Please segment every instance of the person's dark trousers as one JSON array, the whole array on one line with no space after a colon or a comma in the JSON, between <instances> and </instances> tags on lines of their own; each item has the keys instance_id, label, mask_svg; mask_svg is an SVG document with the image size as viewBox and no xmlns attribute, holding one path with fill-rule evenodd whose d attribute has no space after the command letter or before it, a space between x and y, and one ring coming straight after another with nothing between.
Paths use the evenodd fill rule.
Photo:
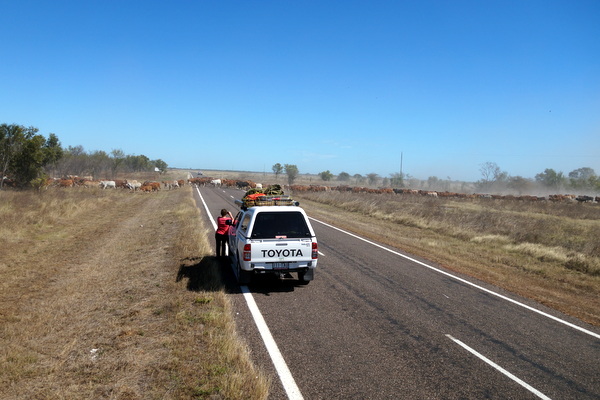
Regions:
<instances>
[{"instance_id":1,"label":"person's dark trousers","mask_svg":"<svg viewBox=\"0 0 600 400\"><path fill-rule=\"evenodd\" d=\"M215 234L216 244L216 255L217 257L224 256L227 254L225 252L227 240L227 235Z\"/></svg>"}]
</instances>

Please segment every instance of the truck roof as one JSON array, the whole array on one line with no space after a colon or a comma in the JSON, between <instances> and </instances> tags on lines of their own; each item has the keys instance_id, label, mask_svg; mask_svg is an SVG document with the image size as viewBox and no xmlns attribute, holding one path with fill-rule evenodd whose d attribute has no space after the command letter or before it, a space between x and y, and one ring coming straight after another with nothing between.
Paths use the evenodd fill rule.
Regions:
<instances>
[{"instance_id":1,"label":"truck roof","mask_svg":"<svg viewBox=\"0 0 600 400\"><path fill-rule=\"evenodd\" d=\"M308 219L308 215L303 208L293 205L295 206L256 206L247 208L243 206L241 207L241 211L249 215L254 219L258 214L267 213L292 213L297 212L304 216L304 218Z\"/></svg>"}]
</instances>

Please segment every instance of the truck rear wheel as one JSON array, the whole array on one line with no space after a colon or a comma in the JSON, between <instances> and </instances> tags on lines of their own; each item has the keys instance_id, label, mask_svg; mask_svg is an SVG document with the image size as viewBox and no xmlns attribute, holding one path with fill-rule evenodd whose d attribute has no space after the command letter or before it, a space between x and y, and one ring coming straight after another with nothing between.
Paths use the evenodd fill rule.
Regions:
<instances>
[{"instance_id":1,"label":"truck rear wheel","mask_svg":"<svg viewBox=\"0 0 600 400\"><path fill-rule=\"evenodd\" d=\"M306 269L308 270L300 271L298 273L298 280L299 284L306 285L312 280L314 279L314 269Z\"/></svg>"},{"instance_id":2,"label":"truck rear wheel","mask_svg":"<svg viewBox=\"0 0 600 400\"><path fill-rule=\"evenodd\" d=\"M242 269L239 261L237 263L237 275L238 283L242 285L245 285L250 283L251 279L251 273ZM239 256L238 255L238 260L239 260Z\"/></svg>"}]
</instances>

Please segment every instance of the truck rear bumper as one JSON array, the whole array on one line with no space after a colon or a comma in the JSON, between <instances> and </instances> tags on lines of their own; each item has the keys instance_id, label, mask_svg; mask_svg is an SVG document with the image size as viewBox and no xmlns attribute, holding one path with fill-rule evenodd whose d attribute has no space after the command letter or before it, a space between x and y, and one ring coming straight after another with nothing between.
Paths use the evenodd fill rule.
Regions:
<instances>
[{"instance_id":1,"label":"truck rear bumper","mask_svg":"<svg viewBox=\"0 0 600 400\"><path fill-rule=\"evenodd\" d=\"M307 262L266 262L262 263L254 262L246 262L242 263L241 268L246 271L254 271L258 273L275 272L289 272L302 271L316 268L317 260L312 260Z\"/></svg>"}]
</instances>

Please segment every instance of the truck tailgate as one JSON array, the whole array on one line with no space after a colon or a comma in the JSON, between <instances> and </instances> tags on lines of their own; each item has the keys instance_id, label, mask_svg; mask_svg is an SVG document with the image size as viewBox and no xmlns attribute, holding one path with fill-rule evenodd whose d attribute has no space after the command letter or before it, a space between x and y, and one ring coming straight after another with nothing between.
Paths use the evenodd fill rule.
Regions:
<instances>
[{"instance_id":1,"label":"truck tailgate","mask_svg":"<svg viewBox=\"0 0 600 400\"><path fill-rule=\"evenodd\" d=\"M269 239L251 240L251 258L253 263L292 263L302 262L306 263L311 261L312 240L308 238L300 239ZM279 266L285 269L285 264Z\"/></svg>"}]
</instances>

